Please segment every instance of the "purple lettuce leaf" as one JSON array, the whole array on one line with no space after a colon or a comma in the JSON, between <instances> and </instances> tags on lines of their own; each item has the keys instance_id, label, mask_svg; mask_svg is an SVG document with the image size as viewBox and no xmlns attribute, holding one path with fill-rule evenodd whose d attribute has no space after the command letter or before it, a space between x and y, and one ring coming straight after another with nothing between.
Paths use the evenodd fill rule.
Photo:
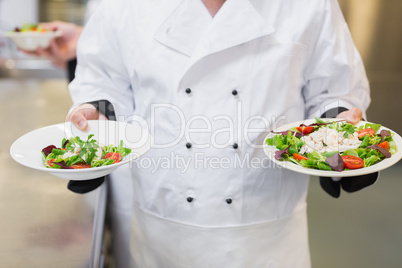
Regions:
<instances>
[{"instance_id":1,"label":"purple lettuce leaf","mask_svg":"<svg viewBox=\"0 0 402 268\"><path fill-rule=\"evenodd\" d=\"M375 149L379 151L379 152L385 156L385 158L390 158L392 155L387 149L383 148L376 144L372 145L365 148Z\"/></svg>"},{"instance_id":2,"label":"purple lettuce leaf","mask_svg":"<svg viewBox=\"0 0 402 268\"><path fill-rule=\"evenodd\" d=\"M329 164L332 169L339 172L344 170L344 163L342 158L340 154L338 153L336 153L330 157L327 157L325 161L325 162Z\"/></svg>"},{"instance_id":3,"label":"purple lettuce leaf","mask_svg":"<svg viewBox=\"0 0 402 268\"><path fill-rule=\"evenodd\" d=\"M380 135L381 135L381 139L379 143L381 143L384 139L385 137L390 136L391 136L391 135L390 131L386 130L382 129L384 130L381 130Z\"/></svg>"},{"instance_id":4,"label":"purple lettuce leaf","mask_svg":"<svg viewBox=\"0 0 402 268\"><path fill-rule=\"evenodd\" d=\"M275 152L275 158L276 160L280 160L281 159L281 155L285 153L288 153L288 151L290 147L290 144L288 147L282 150L279 150Z\"/></svg>"},{"instance_id":5,"label":"purple lettuce leaf","mask_svg":"<svg viewBox=\"0 0 402 268\"><path fill-rule=\"evenodd\" d=\"M287 130L285 131L279 132L271 131L272 133L277 134L288 135L289 132L291 132L291 135L295 135L297 137L301 137L303 136L302 133L298 132L290 131L291 130Z\"/></svg>"},{"instance_id":6,"label":"purple lettuce leaf","mask_svg":"<svg viewBox=\"0 0 402 268\"><path fill-rule=\"evenodd\" d=\"M57 147L53 145L50 145L42 149L42 152L46 155L44 156L48 156L52 151L52 150L56 148L57 150Z\"/></svg>"},{"instance_id":7,"label":"purple lettuce leaf","mask_svg":"<svg viewBox=\"0 0 402 268\"><path fill-rule=\"evenodd\" d=\"M62 146L63 149L65 149L68 142L69 142L68 138L67 141L66 139Z\"/></svg>"},{"instance_id":8,"label":"purple lettuce leaf","mask_svg":"<svg viewBox=\"0 0 402 268\"><path fill-rule=\"evenodd\" d=\"M347 120L341 120L339 121L335 121L323 123L313 123L307 126L320 126L332 124L335 122L343 122ZM302 124L301 123L300 127L304 126L305 127L308 125Z\"/></svg>"}]
</instances>

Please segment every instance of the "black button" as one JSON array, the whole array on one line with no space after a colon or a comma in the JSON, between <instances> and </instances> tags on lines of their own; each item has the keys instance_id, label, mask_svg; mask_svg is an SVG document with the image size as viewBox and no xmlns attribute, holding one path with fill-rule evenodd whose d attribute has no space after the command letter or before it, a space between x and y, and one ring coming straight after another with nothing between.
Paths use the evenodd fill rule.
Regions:
<instances>
[{"instance_id":1,"label":"black button","mask_svg":"<svg viewBox=\"0 0 402 268\"><path fill-rule=\"evenodd\" d=\"M232 203L232 199L231 198L227 198L226 201L227 204L231 204Z\"/></svg>"},{"instance_id":2,"label":"black button","mask_svg":"<svg viewBox=\"0 0 402 268\"><path fill-rule=\"evenodd\" d=\"M190 144L192 143L186 143L186 147L189 149L190 149L192 145Z\"/></svg>"},{"instance_id":3,"label":"black button","mask_svg":"<svg viewBox=\"0 0 402 268\"><path fill-rule=\"evenodd\" d=\"M190 204L193 200L193 198L191 197L187 197L187 200Z\"/></svg>"},{"instance_id":4,"label":"black button","mask_svg":"<svg viewBox=\"0 0 402 268\"><path fill-rule=\"evenodd\" d=\"M184 91L188 94L192 93L191 92L191 89L189 88L188 88Z\"/></svg>"},{"instance_id":5,"label":"black button","mask_svg":"<svg viewBox=\"0 0 402 268\"><path fill-rule=\"evenodd\" d=\"M233 90L232 93L233 95L237 95L238 93L238 91L237 90Z\"/></svg>"},{"instance_id":6,"label":"black button","mask_svg":"<svg viewBox=\"0 0 402 268\"><path fill-rule=\"evenodd\" d=\"M234 149L237 149L238 148L238 144L236 143L234 143L233 146Z\"/></svg>"}]
</instances>

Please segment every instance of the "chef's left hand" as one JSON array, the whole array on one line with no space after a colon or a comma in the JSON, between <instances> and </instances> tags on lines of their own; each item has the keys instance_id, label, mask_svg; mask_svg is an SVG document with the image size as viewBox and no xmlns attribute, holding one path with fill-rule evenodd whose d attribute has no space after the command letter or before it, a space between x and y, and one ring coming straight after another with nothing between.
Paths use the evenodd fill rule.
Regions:
<instances>
[{"instance_id":1,"label":"chef's left hand","mask_svg":"<svg viewBox=\"0 0 402 268\"><path fill-rule=\"evenodd\" d=\"M75 58L76 58L76 51L77 43L83 29L83 27L70 23L59 21L52 21L54 22L41 23L38 25L42 28L47 29L53 31L57 30L62 32L62 36L58 37L55 39L51 40L49 47L45 49L39 47L36 51L30 51L22 50L24 53L35 56L40 57L44 57L52 61L54 65L66 70L67 62Z\"/></svg>"},{"instance_id":2,"label":"chef's left hand","mask_svg":"<svg viewBox=\"0 0 402 268\"><path fill-rule=\"evenodd\" d=\"M349 123L353 124L354 125L361 121L362 119L362 112L359 108L355 107L347 111L342 112L339 114L338 114L336 118L340 118L344 119Z\"/></svg>"},{"instance_id":3,"label":"chef's left hand","mask_svg":"<svg viewBox=\"0 0 402 268\"><path fill-rule=\"evenodd\" d=\"M326 177L320 177L320 182L321 186L327 193L333 197L338 198L341 192L341 188L347 192L352 193L360 190L373 184L377 181L378 176L378 172L370 174L346 178L348 179L337 179ZM354 125L362 120L362 111L358 108L355 107L351 109L340 113L335 118L341 118Z\"/></svg>"}]
</instances>

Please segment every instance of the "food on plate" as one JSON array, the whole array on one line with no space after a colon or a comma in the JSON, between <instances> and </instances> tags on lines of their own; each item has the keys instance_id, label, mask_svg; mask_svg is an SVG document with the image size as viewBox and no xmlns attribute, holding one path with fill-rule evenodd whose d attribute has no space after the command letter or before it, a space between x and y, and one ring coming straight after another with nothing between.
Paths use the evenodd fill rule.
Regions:
<instances>
[{"instance_id":1,"label":"food on plate","mask_svg":"<svg viewBox=\"0 0 402 268\"><path fill-rule=\"evenodd\" d=\"M32 24L26 23L19 27L15 27L15 29L11 31L14 32L23 32L21 33L28 32L52 32L51 30L40 27L38 24Z\"/></svg>"},{"instance_id":2,"label":"food on plate","mask_svg":"<svg viewBox=\"0 0 402 268\"><path fill-rule=\"evenodd\" d=\"M95 135L91 134L86 141L81 140L78 136L67 140L63 138L60 149L53 145L50 145L42 149L44 164L47 168L68 169L74 169L91 168L109 165L120 162L126 156L131 153L131 149L124 147L122 139L119 146L109 145L105 146L91 138Z\"/></svg>"},{"instance_id":3,"label":"food on plate","mask_svg":"<svg viewBox=\"0 0 402 268\"><path fill-rule=\"evenodd\" d=\"M287 161L309 168L332 171L340 171L356 169L368 167L390 157L397 152L397 147L392 137L395 135L388 130L383 129L379 131L382 125L378 124L367 123L357 127L344 121L331 121L325 122L319 118L315 118L316 122L307 126L303 124L285 131L277 132L272 131L275 135L265 141L267 145L276 147L275 156L275 160Z\"/></svg>"}]
</instances>

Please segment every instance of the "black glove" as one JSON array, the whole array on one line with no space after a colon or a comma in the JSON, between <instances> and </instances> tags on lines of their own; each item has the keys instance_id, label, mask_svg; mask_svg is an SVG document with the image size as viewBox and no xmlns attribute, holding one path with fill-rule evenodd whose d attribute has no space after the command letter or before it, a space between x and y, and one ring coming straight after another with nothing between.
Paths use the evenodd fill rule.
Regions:
<instances>
[{"instance_id":1,"label":"black glove","mask_svg":"<svg viewBox=\"0 0 402 268\"><path fill-rule=\"evenodd\" d=\"M75 193L84 194L96 189L97 188L104 182L105 178L105 177L106 176L98 178L89 180L79 181L70 180L67 187L69 190Z\"/></svg>"},{"instance_id":2,"label":"black glove","mask_svg":"<svg viewBox=\"0 0 402 268\"><path fill-rule=\"evenodd\" d=\"M323 189L330 195L335 198L339 198L341 191L341 187L345 191L350 193L358 191L371 185L375 183L379 176L379 172L359 176L349 177L345 177L336 182L332 178L328 177L320 177L320 184Z\"/></svg>"},{"instance_id":3,"label":"black glove","mask_svg":"<svg viewBox=\"0 0 402 268\"><path fill-rule=\"evenodd\" d=\"M70 180L67 187L70 190L75 193L83 194L94 190L100 186L105 180L106 175L103 177L97 178L89 180L78 181ZM103 114L110 120L115 120L115 115L113 106L109 101L105 100L98 100L100 101L89 102L89 104L91 104L95 106L98 111L98 112Z\"/></svg>"},{"instance_id":4,"label":"black glove","mask_svg":"<svg viewBox=\"0 0 402 268\"><path fill-rule=\"evenodd\" d=\"M331 196L335 198L339 198L341 191L341 187L345 191L350 193L358 191L375 183L379 175L378 171L375 173L358 176L341 178L338 182L329 177L320 177L320 184L323 190L324 190ZM325 112L320 118L334 118L340 113L349 110L344 107L336 107L338 108L333 108Z\"/></svg>"}]
</instances>

